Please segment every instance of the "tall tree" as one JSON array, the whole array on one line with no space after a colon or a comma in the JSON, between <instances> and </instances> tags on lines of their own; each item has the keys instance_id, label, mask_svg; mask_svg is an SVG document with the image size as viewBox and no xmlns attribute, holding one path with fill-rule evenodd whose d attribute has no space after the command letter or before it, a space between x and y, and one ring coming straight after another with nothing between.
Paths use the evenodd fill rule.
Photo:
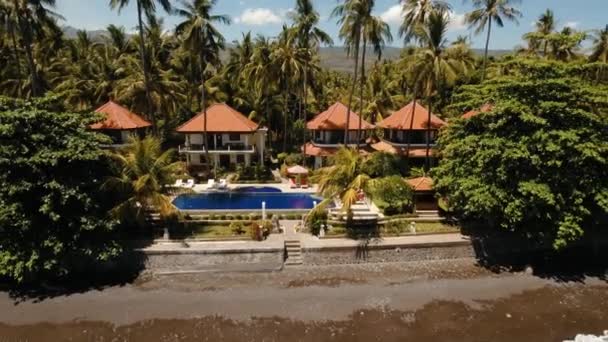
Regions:
<instances>
[{"instance_id":1,"label":"tall tree","mask_svg":"<svg viewBox=\"0 0 608 342\"><path fill-rule=\"evenodd\" d=\"M225 40L223 36L214 25L219 24L224 24L229 25L231 21L227 15L220 15L212 14L213 7L216 5L217 0L185 0L180 2L185 8L176 10L177 14L186 19L176 27L176 32L183 37L183 42L191 52L199 56L200 60L201 80L201 108L203 112L204 121L203 134L203 141L207 163L208 166L211 163L207 146L208 142L207 131L207 106L205 96L205 83L206 79L207 63L210 63L216 66L220 64L219 55L219 50L225 48Z\"/></svg>"},{"instance_id":2,"label":"tall tree","mask_svg":"<svg viewBox=\"0 0 608 342\"><path fill-rule=\"evenodd\" d=\"M354 70L354 74L351 87L349 94L346 116L346 122L344 136L344 144L346 147L349 143L350 113L352 110L352 104L358 78L359 64L359 52L363 25L368 12L368 8L373 7L373 3L370 7L369 1L365 0L347 0L342 4L337 5L332 12L332 17L338 17L338 24L340 25L339 36L344 42L347 50L347 56L351 56L351 54L354 50L354 56L355 61Z\"/></svg>"},{"instance_id":3,"label":"tall tree","mask_svg":"<svg viewBox=\"0 0 608 342\"><path fill-rule=\"evenodd\" d=\"M145 15L149 18L154 16L156 11L156 3L158 2L166 12L171 12L171 7L170 0L134 0L136 3L138 20L139 38L139 50L142 67L147 105L147 113L155 118L156 112L152 102L150 86L149 67L149 62L146 49L145 41L143 17ZM110 7L113 9L118 9L119 12L131 2L130 0L110 0Z\"/></svg>"},{"instance_id":4,"label":"tall tree","mask_svg":"<svg viewBox=\"0 0 608 342\"><path fill-rule=\"evenodd\" d=\"M62 17L51 10L55 7L56 0L15 0L10 2L6 1L3 6L4 17L6 21L17 25L22 44L23 49L25 53L30 76L31 95L35 97L42 95L43 89L41 80L37 70L37 67L34 56L34 43L41 40L48 31L44 28L51 27L56 27L56 19L61 19Z\"/></svg>"},{"instance_id":5,"label":"tall tree","mask_svg":"<svg viewBox=\"0 0 608 342\"><path fill-rule=\"evenodd\" d=\"M608 63L608 25L603 29L598 30L594 31L593 40L592 52L588 59L593 62L599 62Z\"/></svg>"},{"instance_id":6,"label":"tall tree","mask_svg":"<svg viewBox=\"0 0 608 342\"><path fill-rule=\"evenodd\" d=\"M522 16L522 14L519 10L512 6L512 4L520 2L522 0L472 0L473 5L476 9L466 15L466 22L470 24L471 27L475 27L475 33L479 34L483 32L487 29L487 33L484 54L482 74L482 80L486 78L487 59L492 27L492 22L496 23L499 27L504 27L504 19L518 23L518 18Z\"/></svg>"},{"instance_id":7,"label":"tall tree","mask_svg":"<svg viewBox=\"0 0 608 342\"><path fill-rule=\"evenodd\" d=\"M403 38L405 43L409 43L413 39L418 41L418 33L419 29L428 19L431 14L436 11L449 11L451 8L447 1L439 0L403 0L402 5L403 21L399 30L399 35Z\"/></svg>"},{"instance_id":8,"label":"tall tree","mask_svg":"<svg viewBox=\"0 0 608 342\"><path fill-rule=\"evenodd\" d=\"M362 36L363 40L362 47L363 47L361 61L360 99L360 105L357 140L357 148L362 140L362 119L364 107L364 91L366 83L365 62L367 44L371 45L373 52L379 61L381 59L383 50L387 42L391 43L393 38L390 30L390 26L379 17L370 15L374 8L370 7L366 9L368 11L369 15L366 15L365 20L362 26ZM373 2L368 2L369 7L373 5Z\"/></svg>"},{"instance_id":9,"label":"tall tree","mask_svg":"<svg viewBox=\"0 0 608 342\"><path fill-rule=\"evenodd\" d=\"M430 14L427 22L419 29L419 38L423 45L417 52L415 60L411 65L412 69L411 73L415 78L421 90L427 98L428 112L427 124L426 163L425 167L427 171L430 169L430 154L432 135L431 115L433 108L433 103L432 98L437 91L449 84L453 84L456 80L459 74L465 71L473 64L473 60L454 49L459 49L459 46L447 47L447 41L446 36L450 20L449 12L441 11L435 11Z\"/></svg>"},{"instance_id":10,"label":"tall tree","mask_svg":"<svg viewBox=\"0 0 608 342\"><path fill-rule=\"evenodd\" d=\"M297 0L295 9L291 17L293 21L293 28L296 33L299 48L304 49L305 55L305 62L302 80L302 93L303 111L304 115L303 120L307 121L307 101L309 84L312 80L309 79L309 66L314 54L316 54L320 44L332 45L333 41L329 35L317 26L320 18L319 13L315 10L311 0ZM306 137L306 130L303 130L303 144L305 143Z\"/></svg>"}]
</instances>

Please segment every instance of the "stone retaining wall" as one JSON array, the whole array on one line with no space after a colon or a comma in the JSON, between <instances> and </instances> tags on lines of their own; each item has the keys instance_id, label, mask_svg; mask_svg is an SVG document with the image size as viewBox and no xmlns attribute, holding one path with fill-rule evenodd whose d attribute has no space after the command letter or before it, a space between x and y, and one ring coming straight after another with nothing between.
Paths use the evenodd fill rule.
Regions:
<instances>
[{"instance_id":1,"label":"stone retaining wall","mask_svg":"<svg viewBox=\"0 0 608 342\"><path fill-rule=\"evenodd\" d=\"M284 250L275 250L271 251L247 251L235 253L236 252L210 253L201 253L197 251L188 252L188 251L178 253L168 252L152 252L146 253L145 262L145 269L150 271L161 270L171 270L175 271L186 270L195 270L224 265L241 265L246 266L249 264L279 264L283 262Z\"/></svg>"},{"instance_id":2,"label":"stone retaining wall","mask_svg":"<svg viewBox=\"0 0 608 342\"><path fill-rule=\"evenodd\" d=\"M476 256L472 244L455 244L446 246L405 246L401 247L393 246L378 246L356 247L333 249L325 249L303 250L303 260L305 265L321 265L342 264L365 263L400 262L464 258L471 258Z\"/></svg>"}]
</instances>

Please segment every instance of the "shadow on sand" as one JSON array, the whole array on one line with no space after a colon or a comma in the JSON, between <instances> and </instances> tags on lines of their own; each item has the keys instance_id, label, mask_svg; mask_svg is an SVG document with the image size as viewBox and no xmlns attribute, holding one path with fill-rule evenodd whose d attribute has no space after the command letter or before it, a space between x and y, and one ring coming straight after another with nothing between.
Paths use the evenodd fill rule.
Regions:
<instances>
[{"instance_id":1,"label":"shadow on sand","mask_svg":"<svg viewBox=\"0 0 608 342\"><path fill-rule=\"evenodd\" d=\"M152 240L140 240L136 241L130 241L123 244L123 253L117 258L107 262L101 262L80 267L79 270L73 271L69 276L53 279L48 279L38 283L18 285L10 282L0 282L0 291L6 291L14 300L16 305L26 301L42 302L46 299L62 296L68 296L93 290L101 291L106 288L131 284L140 279L145 268L147 256L138 249L152 244Z\"/></svg>"},{"instance_id":2,"label":"shadow on sand","mask_svg":"<svg viewBox=\"0 0 608 342\"><path fill-rule=\"evenodd\" d=\"M486 229L481 229L471 226L464 226L462 233L470 237L478 264L494 273L531 271L535 276L560 282L575 282L584 283L586 278L593 277L608 282L608 240L605 236L601 237L588 238L561 250L555 250L551 245L535 243L524 237L509 233L488 233Z\"/></svg>"}]
</instances>

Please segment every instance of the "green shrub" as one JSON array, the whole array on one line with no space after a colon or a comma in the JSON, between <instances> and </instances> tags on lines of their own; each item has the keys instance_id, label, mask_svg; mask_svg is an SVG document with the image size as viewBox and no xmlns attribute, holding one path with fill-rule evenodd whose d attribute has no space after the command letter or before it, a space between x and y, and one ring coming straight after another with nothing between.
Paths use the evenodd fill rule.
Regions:
<instances>
[{"instance_id":1,"label":"green shrub","mask_svg":"<svg viewBox=\"0 0 608 342\"><path fill-rule=\"evenodd\" d=\"M232 221L230 220L234 220L234 216L232 215L226 215L226 219Z\"/></svg>"},{"instance_id":2,"label":"green shrub","mask_svg":"<svg viewBox=\"0 0 608 342\"><path fill-rule=\"evenodd\" d=\"M209 220L217 220L218 218L218 216L214 214L210 214L209 216Z\"/></svg>"},{"instance_id":3,"label":"green shrub","mask_svg":"<svg viewBox=\"0 0 608 342\"><path fill-rule=\"evenodd\" d=\"M407 222L401 221L394 221L392 222L386 222L384 225L383 229L386 234L393 235L399 235L403 233L407 224Z\"/></svg>"},{"instance_id":4,"label":"green shrub","mask_svg":"<svg viewBox=\"0 0 608 342\"><path fill-rule=\"evenodd\" d=\"M303 215L301 214L297 214L295 215L297 220L302 220L303 219Z\"/></svg>"},{"instance_id":5,"label":"green shrub","mask_svg":"<svg viewBox=\"0 0 608 342\"><path fill-rule=\"evenodd\" d=\"M286 219L289 220L295 220L296 218L297 217L293 214L288 214L287 216L286 214Z\"/></svg>"},{"instance_id":6,"label":"green shrub","mask_svg":"<svg viewBox=\"0 0 608 342\"><path fill-rule=\"evenodd\" d=\"M219 220L226 220L226 215L225 214L221 214L220 216L219 214Z\"/></svg>"},{"instance_id":7,"label":"green shrub","mask_svg":"<svg viewBox=\"0 0 608 342\"><path fill-rule=\"evenodd\" d=\"M237 214L236 216L235 214L235 219L237 220L241 220L243 219L243 215L239 214Z\"/></svg>"},{"instance_id":8,"label":"green shrub","mask_svg":"<svg viewBox=\"0 0 608 342\"><path fill-rule=\"evenodd\" d=\"M365 161L362 166L362 172L368 175L373 178L393 176L394 175L401 175L401 172L404 168L403 162L401 158L392 154L384 152L375 152L367 159Z\"/></svg>"},{"instance_id":9,"label":"green shrub","mask_svg":"<svg viewBox=\"0 0 608 342\"><path fill-rule=\"evenodd\" d=\"M256 221L252 221L249 226L249 233L252 240L257 241L263 241L265 237L264 233L264 229L260 222Z\"/></svg>"},{"instance_id":10,"label":"green shrub","mask_svg":"<svg viewBox=\"0 0 608 342\"><path fill-rule=\"evenodd\" d=\"M374 179L371 183L371 194L374 202L387 216L403 214L413 211L413 191L400 176L395 175L378 179Z\"/></svg>"},{"instance_id":11,"label":"green shrub","mask_svg":"<svg viewBox=\"0 0 608 342\"><path fill-rule=\"evenodd\" d=\"M234 235L241 235L245 233L245 227L243 223L244 222L236 221L234 222L232 222L229 227Z\"/></svg>"},{"instance_id":12,"label":"green shrub","mask_svg":"<svg viewBox=\"0 0 608 342\"><path fill-rule=\"evenodd\" d=\"M328 216L326 211L322 210L313 210L309 215L306 222L307 227L312 235L319 236L322 226L327 226L327 220Z\"/></svg>"}]
</instances>

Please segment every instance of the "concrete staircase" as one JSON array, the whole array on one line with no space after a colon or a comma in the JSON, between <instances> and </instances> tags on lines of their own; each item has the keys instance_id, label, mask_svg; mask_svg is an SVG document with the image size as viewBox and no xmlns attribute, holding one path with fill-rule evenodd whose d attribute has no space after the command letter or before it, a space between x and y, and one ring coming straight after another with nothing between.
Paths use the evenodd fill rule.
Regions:
<instances>
[{"instance_id":1,"label":"concrete staircase","mask_svg":"<svg viewBox=\"0 0 608 342\"><path fill-rule=\"evenodd\" d=\"M285 247L287 254L287 258L284 265L289 266L302 265L303 263L301 244L299 239L285 239Z\"/></svg>"},{"instance_id":2,"label":"concrete staircase","mask_svg":"<svg viewBox=\"0 0 608 342\"><path fill-rule=\"evenodd\" d=\"M362 221L366 222L371 221L377 221L379 217L378 213L373 211L367 203L360 201L351 206L352 216L353 221ZM341 210L341 209L330 209L329 212L330 217L335 220L347 220L347 213Z\"/></svg>"},{"instance_id":3,"label":"concrete staircase","mask_svg":"<svg viewBox=\"0 0 608 342\"><path fill-rule=\"evenodd\" d=\"M416 213L418 216L415 221L423 221L421 222L428 221L440 221L443 219L442 218L437 210L417 210Z\"/></svg>"}]
</instances>

